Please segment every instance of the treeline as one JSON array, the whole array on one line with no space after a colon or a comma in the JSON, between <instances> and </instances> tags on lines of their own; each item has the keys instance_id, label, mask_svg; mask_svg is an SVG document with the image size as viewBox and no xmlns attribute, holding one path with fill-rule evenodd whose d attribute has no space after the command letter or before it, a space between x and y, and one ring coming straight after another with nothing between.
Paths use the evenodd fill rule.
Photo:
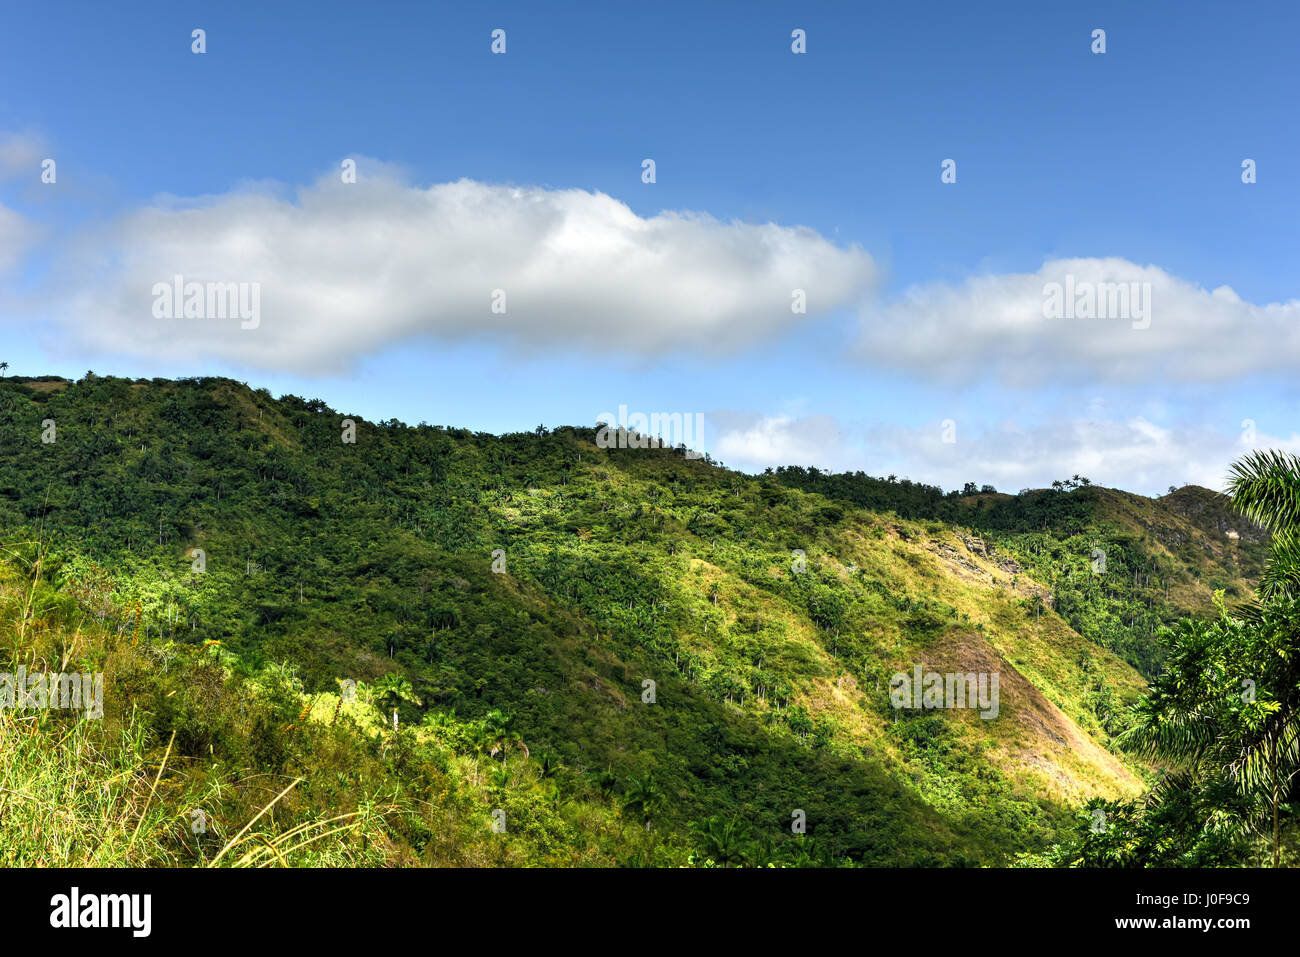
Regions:
<instances>
[{"instance_id":1,"label":"treeline","mask_svg":"<svg viewBox=\"0 0 1300 957\"><path fill-rule=\"evenodd\" d=\"M1051 489L1024 490L1014 495L998 493L992 486L967 483L963 490L944 492L940 487L891 476L882 478L870 476L862 472L828 473L814 467L784 466L765 472L784 485L846 501L872 511L891 512L909 520L936 520L977 529L1013 532L1047 531L1068 535L1085 529L1094 516L1098 496L1086 481L1060 480Z\"/></svg>"}]
</instances>

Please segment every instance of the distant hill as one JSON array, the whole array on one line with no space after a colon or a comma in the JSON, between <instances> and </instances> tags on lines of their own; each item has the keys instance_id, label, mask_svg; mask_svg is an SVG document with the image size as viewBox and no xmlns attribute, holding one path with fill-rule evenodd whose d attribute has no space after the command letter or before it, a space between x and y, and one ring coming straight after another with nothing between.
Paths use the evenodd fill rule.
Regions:
<instances>
[{"instance_id":1,"label":"distant hill","mask_svg":"<svg viewBox=\"0 0 1300 957\"><path fill-rule=\"evenodd\" d=\"M1180 615L1205 613L1215 588L1245 597L1264 557L1261 533L1232 517L1216 492L1187 488L1156 500L1096 487L955 496L922 485L796 469L749 477L672 449L598 449L593 428L569 427L498 436L441 426L372 423L316 400L282 397L226 379L128 380L89 375L80 380L0 378L0 656L28 666L67 658L107 672L105 719L94 734L140 733L142 755L175 755L178 795L205 775L302 777L300 812L362 806L381 791L394 797L367 846L389 863L726 863L991 864L1051 843L1084 799L1138 794L1147 769L1109 750L1125 712L1161 661L1156 629ZM999 674L998 717L966 709L896 709L890 698L891 677L920 665L932 672ZM247 715L247 694L284 719L274 742ZM147 676L144 661L167 659L176 674ZM187 677L202 673L212 689L205 700ZM241 813L261 805L235 787ZM494 811L514 824L494 835ZM168 863L192 853L180 838ZM361 705L340 690L359 681Z\"/></svg>"},{"instance_id":2,"label":"distant hill","mask_svg":"<svg viewBox=\"0 0 1300 957\"><path fill-rule=\"evenodd\" d=\"M1052 583L1045 600L1079 632L1120 655L1149 677L1159 669L1162 652L1153 639L1158 628L1184 616L1210 614L1215 590L1223 590L1230 601L1245 600L1261 573L1268 553L1268 533L1231 511L1227 495L1191 485L1156 499L1088 484L1069 490L1026 490L1016 495L992 492L968 494L946 493L936 487L854 474L831 474L793 467L776 470L773 477L785 485L917 519L932 519L975 530L999 550L1032 570L1038 580ZM1104 572L1094 572L1093 549L1105 552Z\"/></svg>"},{"instance_id":3,"label":"distant hill","mask_svg":"<svg viewBox=\"0 0 1300 957\"><path fill-rule=\"evenodd\" d=\"M1156 500L1166 509L1185 518L1215 542L1220 542L1220 536L1247 544L1262 544L1268 541L1267 531L1233 511L1227 495L1194 485L1186 485Z\"/></svg>"}]
</instances>

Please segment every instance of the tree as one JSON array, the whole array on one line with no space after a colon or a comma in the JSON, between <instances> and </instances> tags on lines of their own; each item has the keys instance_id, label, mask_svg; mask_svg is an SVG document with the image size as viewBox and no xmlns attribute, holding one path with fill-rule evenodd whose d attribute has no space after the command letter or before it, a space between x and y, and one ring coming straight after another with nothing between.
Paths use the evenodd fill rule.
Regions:
<instances>
[{"instance_id":1,"label":"tree","mask_svg":"<svg viewBox=\"0 0 1300 957\"><path fill-rule=\"evenodd\" d=\"M1230 867L1240 865L1249 848L1249 834L1241 823L1248 818L1248 801L1243 801L1228 781L1199 781L1182 770L1166 774L1144 797L1131 801L1109 801L1096 797L1079 809L1071 836L1042 855L1027 854L1018 859L1017 866L1154 868L1159 867Z\"/></svg>"},{"instance_id":2,"label":"tree","mask_svg":"<svg viewBox=\"0 0 1300 957\"><path fill-rule=\"evenodd\" d=\"M1169 632L1166 669L1135 707L1135 725L1118 737L1120 745L1173 765L1194 779L1224 783L1238 799L1236 813L1221 804L1201 826L1223 828L1226 820L1237 816L1251 832L1269 837L1274 867L1280 866L1282 816L1290 811L1286 803L1300 766L1300 600L1265 602L1250 619L1223 614L1215 621L1185 619ZM1223 611L1221 591L1215 595Z\"/></svg>"},{"instance_id":3,"label":"tree","mask_svg":"<svg viewBox=\"0 0 1300 957\"><path fill-rule=\"evenodd\" d=\"M538 766L539 777L544 780L552 779L556 777L562 768L559 757L553 752L548 750L543 752L539 755Z\"/></svg>"},{"instance_id":4,"label":"tree","mask_svg":"<svg viewBox=\"0 0 1300 957\"><path fill-rule=\"evenodd\" d=\"M410 679L393 671L381 677L374 687L374 698L378 701L381 712L386 715L397 708L402 701L419 705L423 702L415 695Z\"/></svg>"},{"instance_id":5,"label":"tree","mask_svg":"<svg viewBox=\"0 0 1300 957\"><path fill-rule=\"evenodd\" d=\"M529 752L516 730L515 716L499 709L493 709L486 714L481 722L479 746L492 757L504 760L509 749L513 746L520 748L527 757Z\"/></svg>"},{"instance_id":6,"label":"tree","mask_svg":"<svg viewBox=\"0 0 1300 957\"><path fill-rule=\"evenodd\" d=\"M1259 597L1263 600L1300 597L1300 456L1271 450L1252 452L1231 466L1228 492L1236 509L1271 533L1270 559L1258 587Z\"/></svg>"},{"instance_id":7,"label":"tree","mask_svg":"<svg viewBox=\"0 0 1300 957\"><path fill-rule=\"evenodd\" d=\"M9 363L6 361L0 361L0 373L6 372L9 367Z\"/></svg>"},{"instance_id":8,"label":"tree","mask_svg":"<svg viewBox=\"0 0 1300 957\"><path fill-rule=\"evenodd\" d=\"M595 773L595 780L603 796L608 797L612 793L617 784L617 777L611 768L608 767L603 771Z\"/></svg>"},{"instance_id":9,"label":"tree","mask_svg":"<svg viewBox=\"0 0 1300 957\"><path fill-rule=\"evenodd\" d=\"M624 809L630 813L634 813L643 820L646 830L650 829L651 819L667 807L667 799L650 774L642 777L634 776L630 777L622 801Z\"/></svg>"},{"instance_id":10,"label":"tree","mask_svg":"<svg viewBox=\"0 0 1300 957\"><path fill-rule=\"evenodd\" d=\"M691 830L702 853L723 868L742 865L746 861L747 847L746 836L740 824L733 819L723 819L719 817L712 817L701 823L692 823Z\"/></svg>"},{"instance_id":11,"label":"tree","mask_svg":"<svg viewBox=\"0 0 1300 957\"><path fill-rule=\"evenodd\" d=\"M835 856L833 847L825 842L820 842L812 836L807 836L795 841L792 859L793 866L801 868L832 868L836 866Z\"/></svg>"}]
</instances>

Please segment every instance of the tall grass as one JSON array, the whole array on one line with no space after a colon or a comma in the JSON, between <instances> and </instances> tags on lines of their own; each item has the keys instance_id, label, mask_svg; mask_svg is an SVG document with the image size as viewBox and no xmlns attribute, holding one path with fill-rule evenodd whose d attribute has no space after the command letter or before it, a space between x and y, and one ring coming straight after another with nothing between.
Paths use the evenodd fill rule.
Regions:
<instances>
[{"instance_id":1,"label":"tall grass","mask_svg":"<svg viewBox=\"0 0 1300 957\"><path fill-rule=\"evenodd\" d=\"M172 812L164 803L145 805L150 783L143 727L135 719L107 742L89 722L79 722L64 728L55 727L41 716L0 714L0 866L132 866L182 864L159 840L173 822L167 819Z\"/></svg>"},{"instance_id":2,"label":"tall grass","mask_svg":"<svg viewBox=\"0 0 1300 957\"><path fill-rule=\"evenodd\" d=\"M200 842L186 839L192 832L193 808L218 807L231 782L205 784L178 773L164 781L170 748L155 765L148 760L143 723L135 716L116 734L85 720L61 727L43 716L21 716L7 712L0 715L0 867L259 866L372 866L383 862L383 819L393 808L366 801L354 812L298 821L272 814L279 801L301 781L295 779L208 859ZM210 820L214 831L221 826L215 817Z\"/></svg>"}]
</instances>

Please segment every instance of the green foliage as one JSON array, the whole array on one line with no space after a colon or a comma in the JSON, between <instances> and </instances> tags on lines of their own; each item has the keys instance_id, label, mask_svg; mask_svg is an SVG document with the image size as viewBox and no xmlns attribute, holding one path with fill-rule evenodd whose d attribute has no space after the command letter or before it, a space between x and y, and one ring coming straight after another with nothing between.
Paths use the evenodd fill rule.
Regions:
<instances>
[{"instance_id":1,"label":"green foliage","mask_svg":"<svg viewBox=\"0 0 1300 957\"><path fill-rule=\"evenodd\" d=\"M1259 583L1260 596L1265 600L1300 598L1300 457L1279 451L1255 451L1232 466L1229 487L1234 506L1243 514L1261 525L1272 534L1270 561Z\"/></svg>"},{"instance_id":2,"label":"green foliage","mask_svg":"<svg viewBox=\"0 0 1300 957\"><path fill-rule=\"evenodd\" d=\"M691 853L716 863L994 864L1059 838L1069 812L989 762L984 734L947 715L898 721L879 683L902 664L947 639L992 630L1003 607L972 621L983 595L955 585L920 547L893 548L894 528L860 509L896 512L898 539L915 545L958 524L983 531L1002 557L1055 586L1057 612L1095 642L1153 669L1142 635L1166 614L1146 579L1150 557L1111 534L1116 579L1104 587L1082 572L1099 530L1097 489L949 496L927 486L793 469L757 479L725 471L680 449L598 450L592 429L561 428L498 436L436 426L357 420L357 444L343 443L340 415L318 400L272 396L223 379L129 381L89 375L78 383L8 379L0 384L0 542L15 581L9 649L18 661L35 654L25 620L39 620L53 644L96 633L95 654L112 658L118 713L130 703L150 758L168 744L235 801L222 820L248 820L278 793L264 782L246 794L232 781L304 779L284 800L286 833L303 822L366 810L368 847L390 860L432 863L685 863ZM1124 730L1114 661L1097 648L1096 670L1065 705L1099 735ZM1006 643L1035 633L1035 616L1054 614L1041 600L1007 627ZM862 693L828 705L828 687L850 680ZM791 808L807 810L808 836L789 833ZM39 441L43 418L59 424L54 445ZM343 680L358 681L356 706L339 696ZM491 833L491 810L505 812L506 834ZM642 703L643 680L656 682L657 704ZM806 552L807 570L792 570L792 549ZM504 554L504 575L493 570L494 549ZM848 550L872 567L849 568ZM152 656L172 662L161 676Z\"/></svg>"}]
</instances>

